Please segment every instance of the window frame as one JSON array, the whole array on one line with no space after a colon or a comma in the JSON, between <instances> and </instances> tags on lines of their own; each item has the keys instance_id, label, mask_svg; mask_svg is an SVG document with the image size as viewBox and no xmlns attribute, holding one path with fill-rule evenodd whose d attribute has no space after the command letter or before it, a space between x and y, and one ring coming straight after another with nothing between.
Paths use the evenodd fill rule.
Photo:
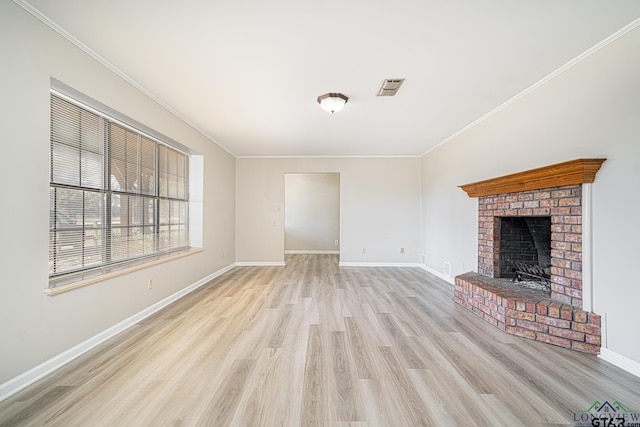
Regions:
<instances>
[{"instance_id":1,"label":"window frame","mask_svg":"<svg viewBox=\"0 0 640 427\"><path fill-rule=\"evenodd\" d=\"M84 252L85 238L85 223L77 227L81 230L82 250L81 260L73 270L56 271L49 267L49 281L46 290L48 294L54 294L61 288L82 281L91 283L121 274L187 255L192 251L190 237L189 210L190 206L189 187L190 182L189 169L191 154L183 145L84 95L56 80L51 78L49 101L51 115L54 96L99 117L100 137L104 146L102 161L103 182L98 190L93 186L82 186L82 176L77 186L54 181L53 149L55 141L50 137L49 146L51 158L50 165L50 196L62 189L69 189L83 193L83 204L85 192L98 192L102 198L100 210L101 221L99 227L104 248L100 255L102 259L97 266L85 266ZM112 179L111 168L114 161L111 151L112 145L110 130L112 126L118 126L136 136L139 148L143 140L153 142L153 192L146 191L122 191L112 188ZM114 224L111 210L113 196L125 197L137 200L146 201L150 200L154 207L151 226L143 221L138 227L128 223L121 229L143 228L142 244L144 253L145 238L144 231L146 227L152 227L152 252L126 256L114 261L113 256L113 236ZM177 158L182 161L183 175L178 177L182 179L183 193L179 198L177 194L161 194L159 155L160 149L169 149L171 153L177 153ZM160 205L165 202L179 205L181 214L177 228L180 234L177 246L160 247L161 234ZM58 236L56 227L59 208L56 200L50 200L49 250ZM50 264L52 259L58 260L57 254L50 255ZM82 157L82 149L78 148L78 159ZM50 132L53 132L54 123L50 122ZM173 223L171 221L168 228L171 233ZM140 159L138 168L144 168ZM126 240L127 249L130 242Z\"/></svg>"}]
</instances>

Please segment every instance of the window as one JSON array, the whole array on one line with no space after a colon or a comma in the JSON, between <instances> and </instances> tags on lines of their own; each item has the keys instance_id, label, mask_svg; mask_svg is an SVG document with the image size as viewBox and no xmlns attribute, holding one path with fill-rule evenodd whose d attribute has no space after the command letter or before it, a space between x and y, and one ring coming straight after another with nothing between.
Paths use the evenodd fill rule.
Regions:
<instances>
[{"instance_id":1,"label":"window","mask_svg":"<svg viewBox=\"0 0 640 427\"><path fill-rule=\"evenodd\" d=\"M49 267L50 287L54 286L57 278L88 272L100 272L108 268L156 259L162 255L189 248L188 195L188 155L135 128L54 91L51 95L51 114L50 147L51 151L50 194Z\"/></svg>"}]
</instances>

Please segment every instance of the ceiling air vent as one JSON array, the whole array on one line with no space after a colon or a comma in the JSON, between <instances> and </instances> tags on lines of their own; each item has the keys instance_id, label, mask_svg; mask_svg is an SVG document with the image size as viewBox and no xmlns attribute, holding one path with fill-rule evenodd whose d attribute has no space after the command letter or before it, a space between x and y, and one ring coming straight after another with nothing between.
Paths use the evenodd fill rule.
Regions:
<instances>
[{"instance_id":1,"label":"ceiling air vent","mask_svg":"<svg viewBox=\"0 0 640 427\"><path fill-rule=\"evenodd\" d=\"M397 92L405 79L404 78L400 79L384 79L376 96L394 96Z\"/></svg>"}]
</instances>

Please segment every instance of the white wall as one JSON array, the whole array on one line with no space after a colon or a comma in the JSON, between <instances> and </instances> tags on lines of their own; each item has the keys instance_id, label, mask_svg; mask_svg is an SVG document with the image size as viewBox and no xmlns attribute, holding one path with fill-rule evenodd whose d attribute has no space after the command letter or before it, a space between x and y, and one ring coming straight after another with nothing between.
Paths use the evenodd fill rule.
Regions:
<instances>
[{"instance_id":1,"label":"white wall","mask_svg":"<svg viewBox=\"0 0 640 427\"><path fill-rule=\"evenodd\" d=\"M577 158L598 157L607 158L593 185L593 255L594 311L608 319L603 334L606 349L640 363L640 333L637 316L640 291L637 281L640 234L640 95L640 29L636 29L598 51L486 120L424 156L422 162L422 248L427 254L427 265L441 272L443 261L451 261L454 275L470 270L477 270L477 200L468 198L459 185Z\"/></svg>"},{"instance_id":2,"label":"white wall","mask_svg":"<svg viewBox=\"0 0 640 427\"><path fill-rule=\"evenodd\" d=\"M251 263L284 263L284 211L277 209L284 204L284 173L340 172L340 261L350 263L419 263L420 158L238 158L236 164L236 261ZM405 254L400 254L400 248L405 248Z\"/></svg>"},{"instance_id":3,"label":"white wall","mask_svg":"<svg viewBox=\"0 0 640 427\"><path fill-rule=\"evenodd\" d=\"M324 252L337 252L339 248L340 194L340 175L336 173L320 173L308 174L290 173L285 175L285 251Z\"/></svg>"},{"instance_id":4,"label":"white wall","mask_svg":"<svg viewBox=\"0 0 640 427\"><path fill-rule=\"evenodd\" d=\"M234 262L235 180L235 160L218 147L12 2L2 1L0 5L0 56L2 60L0 87L1 146L0 165L1 199L0 216L0 349L0 384L25 372L207 276ZM206 250L202 253L51 297L43 294L48 280L49 92L51 76L104 104L181 143L203 156L204 166L203 208L204 226L202 245ZM153 290L147 290L147 278L153 278Z\"/></svg>"}]
</instances>

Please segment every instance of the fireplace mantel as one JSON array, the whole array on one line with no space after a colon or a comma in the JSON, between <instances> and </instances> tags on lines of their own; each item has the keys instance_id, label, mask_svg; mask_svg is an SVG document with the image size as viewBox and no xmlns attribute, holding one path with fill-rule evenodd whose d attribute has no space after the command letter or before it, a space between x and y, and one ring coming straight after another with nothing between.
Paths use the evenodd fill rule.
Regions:
<instances>
[{"instance_id":1,"label":"fireplace mantel","mask_svg":"<svg viewBox=\"0 0 640 427\"><path fill-rule=\"evenodd\" d=\"M607 159L597 158L590 158L586 159L577 159L500 177L477 182L459 186L471 197L481 197L508 193L512 193L588 183L592 183L602 164Z\"/></svg>"}]
</instances>

